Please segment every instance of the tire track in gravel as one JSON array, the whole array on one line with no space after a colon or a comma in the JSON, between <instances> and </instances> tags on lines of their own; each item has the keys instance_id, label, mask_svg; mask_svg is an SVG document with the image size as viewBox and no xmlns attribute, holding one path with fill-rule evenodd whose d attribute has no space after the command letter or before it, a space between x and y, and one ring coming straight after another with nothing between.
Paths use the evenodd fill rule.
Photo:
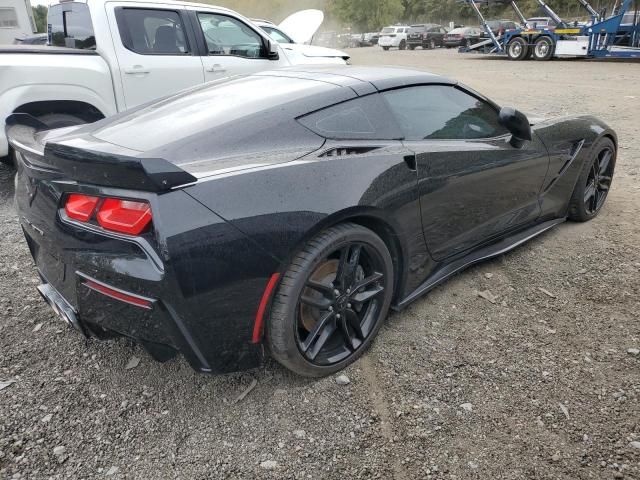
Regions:
<instances>
[{"instance_id":1,"label":"tire track in gravel","mask_svg":"<svg viewBox=\"0 0 640 480\"><path fill-rule=\"evenodd\" d=\"M360 365L365 379L367 383L367 389L375 411L380 419L380 426L382 435L388 444L393 444L394 440L394 429L392 419L382 386L380 384L374 367L371 360L372 352L360 358ZM393 468L394 480L406 480L409 478L405 469L396 455L391 463Z\"/></svg>"}]
</instances>

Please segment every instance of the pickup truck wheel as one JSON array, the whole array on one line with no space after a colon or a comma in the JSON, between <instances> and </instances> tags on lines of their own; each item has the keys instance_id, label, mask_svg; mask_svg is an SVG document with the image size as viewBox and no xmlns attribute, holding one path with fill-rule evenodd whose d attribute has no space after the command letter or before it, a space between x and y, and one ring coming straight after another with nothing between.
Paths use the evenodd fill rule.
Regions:
<instances>
[{"instance_id":1,"label":"pickup truck wheel","mask_svg":"<svg viewBox=\"0 0 640 480\"><path fill-rule=\"evenodd\" d=\"M61 128L89 123L87 121L77 116L69 114L59 113L52 113L50 114L46 114L36 117L41 121L47 125L51 129Z\"/></svg>"}]
</instances>

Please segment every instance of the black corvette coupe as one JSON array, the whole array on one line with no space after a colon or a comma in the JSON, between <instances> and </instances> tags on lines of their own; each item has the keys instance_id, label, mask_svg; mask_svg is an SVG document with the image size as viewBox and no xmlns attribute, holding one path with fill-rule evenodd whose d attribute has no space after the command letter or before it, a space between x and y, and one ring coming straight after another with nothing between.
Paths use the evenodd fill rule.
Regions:
<instances>
[{"instance_id":1,"label":"black corvette coupe","mask_svg":"<svg viewBox=\"0 0 640 480\"><path fill-rule=\"evenodd\" d=\"M507 251L566 220L587 221L599 213L611 184L617 152L616 134L600 120L586 116L543 121L533 124L517 110L502 107L455 81L418 71L344 66L274 71L226 80L193 89L91 125L48 131L33 118L19 114L9 119L8 133L17 165L16 204L26 239L42 280L38 290L60 316L86 335L102 338L125 336L137 340L156 360L167 360L180 351L198 372L225 372L258 366L268 350L283 365L304 376L323 376L341 369L360 356L375 337L390 308L399 310L464 267Z\"/></svg>"}]
</instances>

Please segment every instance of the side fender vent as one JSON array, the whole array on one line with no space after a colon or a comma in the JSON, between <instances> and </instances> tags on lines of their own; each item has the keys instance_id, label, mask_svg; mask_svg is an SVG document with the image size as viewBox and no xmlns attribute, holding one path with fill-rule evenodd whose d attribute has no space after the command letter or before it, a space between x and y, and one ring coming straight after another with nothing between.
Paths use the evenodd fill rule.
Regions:
<instances>
[{"instance_id":1,"label":"side fender vent","mask_svg":"<svg viewBox=\"0 0 640 480\"><path fill-rule=\"evenodd\" d=\"M318 156L320 157L340 157L344 156L364 154L377 149L378 147L364 146L366 147L336 147L325 151Z\"/></svg>"}]
</instances>

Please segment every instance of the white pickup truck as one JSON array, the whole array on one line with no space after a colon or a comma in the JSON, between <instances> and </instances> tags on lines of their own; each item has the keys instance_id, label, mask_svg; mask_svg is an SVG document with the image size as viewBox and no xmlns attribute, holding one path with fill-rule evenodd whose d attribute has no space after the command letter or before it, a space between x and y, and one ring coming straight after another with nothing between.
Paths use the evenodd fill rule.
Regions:
<instances>
[{"instance_id":1,"label":"white pickup truck","mask_svg":"<svg viewBox=\"0 0 640 480\"><path fill-rule=\"evenodd\" d=\"M53 128L95 121L102 118L195 85L229 76L299 64L344 63L350 58L343 52L331 49L305 48L292 49L284 48L248 19L229 9L194 3L154 0L61 0L50 5L48 20L49 46L22 46L0 47L0 159L8 160L9 149L4 129L6 118L13 113L28 113Z\"/></svg>"}]
</instances>

